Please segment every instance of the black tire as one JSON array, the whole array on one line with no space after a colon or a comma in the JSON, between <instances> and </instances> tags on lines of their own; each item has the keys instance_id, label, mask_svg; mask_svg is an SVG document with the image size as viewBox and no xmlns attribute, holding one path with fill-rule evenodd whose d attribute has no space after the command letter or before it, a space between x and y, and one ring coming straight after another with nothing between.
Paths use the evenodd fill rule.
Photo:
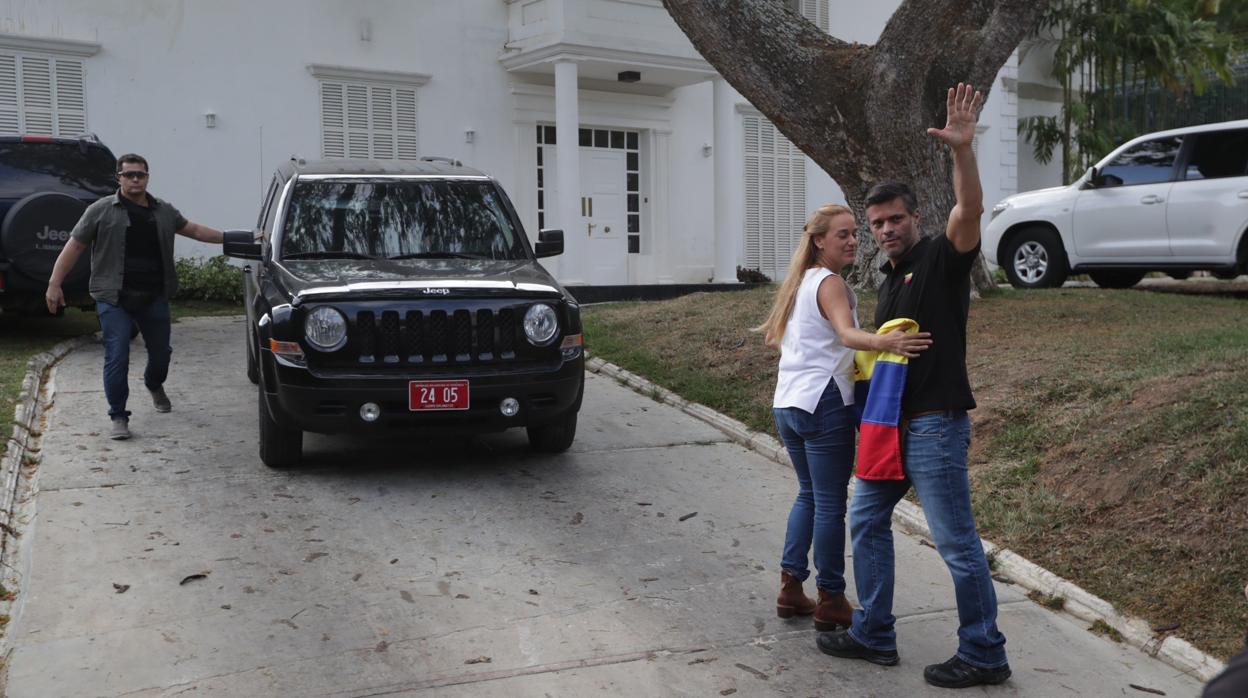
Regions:
<instances>
[{"instance_id":1,"label":"black tire","mask_svg":"<svg viewBox=\"0 0 1248 698\"><path fill-rule=\"evenodd\" d=\"M1214 270L1212 273L1215 278L1222 280L1234 280L1241 274L1240 270L1236 268L1237 269L1222 269Z\"/></svg>"},{"instance_id":2,"label":"black tire","mask_svg":"<svg viewBox=\"0 0 1248 698\"><path fill-rule=\"evenodd\" d=\"M1182 270L1180 271L1170 271L1166 272L1169 277L1176 280L1185 280L1191 277L1193 273L1191 270Z\"/></svg>"},{"instance_id":3,"label":"black tire","mask_svg":"<svg viewBox=\"0 0 1248 698\"><path fill-rule=\"evenodd\" d=\"M1101 288L1114 289L1123 289L1135 286L1145 275L1145 271L1121 270L1099 270L1088 272L1090 278Z\"/></svg>"},{"instance_id":4,"label":"black tire","mask_svg":"<svg viewBox=\"0 0 1248 698\"><path fill-rule=\"evenodd\" d=\"M263 463L270 468L289 468L298 465L302 454L302 431L281 426L272 417L267 407L264 392L264 387L260 384L258 392L259 434L259 454Z\"/></svg>"},{"instance_id":5,"label":"black tire","mask_svg":"<svg viewBox=\"0 0 1248 698\"><path fill-rule=\"evenodd\" d=\"M531 448L541 453L561 453L567 450L573 443L575 436L577 424L577 413L574 411L558 421L544 426L526 428Z\"/></svg>"},{"instance_id":6,"label":"black tire","mask_svg":"<svg viewBox=\"0 0 1248 698\"><path fill-rule=\"evenodd\" d=\"M75 225L86 209L86 204L70 195L56 192L41 192L27 196L11 206L0 225L0 245L14 269L30 279L45 283L50 278L55 262ZM62 282L65 287L84 285L90 273L89 255L83 254Z\"/></svg>"},{"instance_id":7,"label":"black tire","mask_svg":"<svg viewBox=\"0 0 1248 698\"><path fill-rule=\"evenodd\" d=\"M245 329L246 353L246 375L249 381L254 384L259 384L259 368L258 363L257 348L250 329Z\"/></svg>"},{"instance_id":8,"label":"black tire","mask_svg":"<svg viewBox=\"0 0 1248 698\"><path fill-rule=\"evenodd\" d=\"M1068 261L1059 236L1052 230L1041 227L1025 228L1011 239L1003 259L1003 267L1010 284L1016 288L1025 289L1060 287L1066 280L1068 273Z\"/></svg>"}]
</instances>

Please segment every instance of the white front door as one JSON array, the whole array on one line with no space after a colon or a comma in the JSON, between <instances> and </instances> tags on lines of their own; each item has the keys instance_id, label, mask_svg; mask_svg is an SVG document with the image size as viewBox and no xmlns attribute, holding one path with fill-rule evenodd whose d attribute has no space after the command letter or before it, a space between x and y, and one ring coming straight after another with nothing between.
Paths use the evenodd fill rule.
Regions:
<instances>
[{"instance_id":1,"label":"white front door","mask_svg":"<svg viewBox=\"0 0 1248 698\"><path fill-rule=\"evenodd\" d=\"M574 235L585 236L581 249L586 250L582 258L587 282L596 285L620 285L629 283L628 272L625 153L617 151L582 149L580 155L581 192L580 209L582 216L580 229L565 231L565 236Z\"/></svg>"}]
</instances>

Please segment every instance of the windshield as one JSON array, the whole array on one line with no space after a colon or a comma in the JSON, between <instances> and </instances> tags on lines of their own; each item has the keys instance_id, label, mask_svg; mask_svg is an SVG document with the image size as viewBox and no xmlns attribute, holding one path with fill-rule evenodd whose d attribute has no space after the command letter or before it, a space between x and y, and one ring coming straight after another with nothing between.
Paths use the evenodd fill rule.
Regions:
<instances>
[{"instance_id":1,"label":"windshield","mask_svg":"<svg viewBox=\"0 0 1248 698\"><path fill-rule=\"evenodd\" d=\"M314 258L434 258L523 259L526 255L501 193L491 181L477 180L302 180L296 182L284 226L280 252L283 259Z\"/></svg>"}]
</instances>

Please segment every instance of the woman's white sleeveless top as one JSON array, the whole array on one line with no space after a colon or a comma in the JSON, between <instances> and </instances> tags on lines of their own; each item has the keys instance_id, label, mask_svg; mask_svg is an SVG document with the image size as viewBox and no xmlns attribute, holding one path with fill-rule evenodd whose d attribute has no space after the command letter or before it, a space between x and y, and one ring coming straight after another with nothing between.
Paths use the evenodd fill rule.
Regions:
<instances>
[{"instance_id":1,"label":"woman's white sleeveless top","mask_svg":"<svg viewBox=\"0 0 1248 698\"><path fill-rule=\"evenodd\" d=\"M843 344L829 320L822 316L818 307L817 292L823 280L835 274L823 266L806 270L796 295L795 303L782 340L777 384L773 401L774 408L797 407L813 415L830 378L835 380L845 406L853 403L853 381L854 351ZM854 326L858 327L856 295L847 287Z\"/></svg>"}]
</instances>

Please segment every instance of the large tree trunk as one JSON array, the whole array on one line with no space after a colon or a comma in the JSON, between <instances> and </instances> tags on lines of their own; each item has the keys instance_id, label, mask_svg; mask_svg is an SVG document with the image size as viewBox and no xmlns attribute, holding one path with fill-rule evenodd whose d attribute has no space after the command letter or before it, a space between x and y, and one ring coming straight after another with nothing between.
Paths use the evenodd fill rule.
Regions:
<instances>
[{"instance_id":1,"label":"large tree trunk","mask_svg":"<svg viewBox=\"0 0 1248 698\"><path fill-rule=\"evenodd\" d=\"M878 281L879 251L866 228L863 201L871 185L884 179L907 182L916 190L924 235L942 234L953 203L951 160L945 148L926 135L926 128L945 125L946 89L962 80L987 93L1003 63L1040 18L1044 0L904 0L889 21L876 46L847 43L823 32L791 9L785 0L663 0L664 5L697 49L717 71L837 182L862 226L854 281L861 287L874 287ZM975 276L977 289L990 282L980 259Z\"/></svg>"}]
</instances>

